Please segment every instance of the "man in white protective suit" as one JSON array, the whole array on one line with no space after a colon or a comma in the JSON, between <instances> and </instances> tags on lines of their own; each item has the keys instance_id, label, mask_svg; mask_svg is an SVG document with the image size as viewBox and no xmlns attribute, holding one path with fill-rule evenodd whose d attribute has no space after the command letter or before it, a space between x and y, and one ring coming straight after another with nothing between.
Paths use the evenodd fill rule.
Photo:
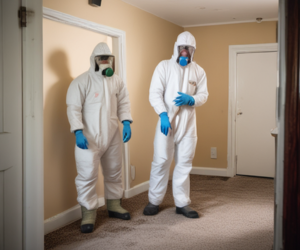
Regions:
<instances>
[{"instance_id":1,"label":"man in white protective suit","mask_svg":"<svg viewBox=\"0 0 300 250\"><path fill-rule=\"evenodd\" d=\"M98 204L98 199L96 191L96 184L98 177L98 173L99 163L101 163L104 179L105 197L109 216L126 220L130 220L130 214L126 210L122 208L120 202L123 194L121 170L122 172L122 140L119 131L118 124L118 120L123 123L123 142L127 142L131 137L131 131L130 124L132 121L128 92L124 83L121 78L114 73L114 57L106 43L99 43L95 48L90 58L90 69L73 80L69 87L67 94L67 113L72 133L76 135L75 155L76 165L78 174L75 180L78 196L77 200L81 206L82 215L81 230L82 233L89 233L93 231L96 219Z\"/></svg>"},{"instance_id":2,"label":"man in white protective suit","mask_svg":"<svg viewBox=\"0 0 300 250\"><path fill-rule=\"evenodd\" d=\"M155 69L152 79L149 94L149 100L155 111L160 117L156 127L156 132L154 142L154 153L151 171L149 193L149 202L144 211L144 215L153 215L157 214L159 210L159 206L162 202L167 189L170 166L175 153L175 166L172 183L173 193L177 214L182 214L189 218L199 218L198 213L189 207L190 202L190 189L189 174L192 168L192 161L194 157L197 141L196 113L194 108L204 104L207 100L208 96L206 75L204 70L197 64L193 62L193 58L196 47L196 43L195 39L191 33L185 31L179 35L175 43L173 57L169 60L161 61Z\"/></svg>"}]
</instances>

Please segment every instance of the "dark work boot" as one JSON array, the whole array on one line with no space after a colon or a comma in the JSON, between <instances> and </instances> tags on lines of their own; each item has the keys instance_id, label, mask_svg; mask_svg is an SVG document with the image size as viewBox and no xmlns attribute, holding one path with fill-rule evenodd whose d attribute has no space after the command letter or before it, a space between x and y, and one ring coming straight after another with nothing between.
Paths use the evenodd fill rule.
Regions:
<instances>
[{"instance_id":1,"label":"dark work boot","mask_svg":"<svg viewBox=\"0 0 300 250\"><path fill-rule=\"evenodd\" d=\"M177 207L176 208L176 213L179 214L183 214L185 217L190 218L199 218L199 216L197 212L188 206L186 206L181 208Z\"/></svg>"},{"instance_id":2,"label":"dark work boot","mask_svg":"<svg viewBox=\"0 0 300 250\"><path fill-rule=\"evenodd\" d=\"M159 211L159 207L158 205L154 205L149 202L147 206L144 209L143 214L146 215L156 215Z\"/></svg>"},{"instance_id":3,"label":"dark work boot","mask_svg":"<svg viewBox=\"0 0 300 250\"><path fill-rule=\"evenodd\" d=\"M109 216L110 217L117 218L125 220L130 220L131 217L130 216L129 212L122 207L121 204L121 199L107 199L107 208Z\"/></svg>"},{"instance_id":4,"label":"dark work boot","mask_svg":"<svg viewBox=\"0 0 300 250\"><path fill-rule=\"evenodd\" d=\"M93 232L94 227L96 219L97 213L97 209L91 210L87 210L85 207L81 206L82 217L81 226L81 232L84 233L89 233Z\"/></svg>"}]
</instances>

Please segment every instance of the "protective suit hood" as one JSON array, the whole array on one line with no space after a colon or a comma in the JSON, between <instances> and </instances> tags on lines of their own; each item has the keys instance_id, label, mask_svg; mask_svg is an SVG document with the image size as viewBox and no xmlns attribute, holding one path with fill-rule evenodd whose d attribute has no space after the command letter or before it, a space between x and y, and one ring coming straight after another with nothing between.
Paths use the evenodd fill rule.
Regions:
<instances>
[{"instance_id":1,"label":"protective suit hood","mask_svg":"<svg viewBox=\"0 0 300 250\"><path fill-rule=\"evenodd\" d=\"M176 62L179 56L179 51L178 47L182 45L185 45L193 47L194 49L191 55L191 63L193 60L193 58L196 47L196 41L194 37L190 32L186 31L178 35L177 40L174 45L174 49L172 59Z\"/></svg>"},{"instance_id":2,"label":"protective suit hood","mask_svg":"<svg viewBox=\"0 0 300 250\"><path fill-rule=\"evenodd\" d=\"M96 66L95 57L98 56L102 56L106 55L109 56L114 57L114 56L111 52L107 44L103 42L102 42L98 44L97 44L92 53L90 57L90 67L89 71L94 73L98 73L99 72L95 72ZM115 70L115 60L113 60L112 65L112 69Z\"/></svg>"}]
</instances>

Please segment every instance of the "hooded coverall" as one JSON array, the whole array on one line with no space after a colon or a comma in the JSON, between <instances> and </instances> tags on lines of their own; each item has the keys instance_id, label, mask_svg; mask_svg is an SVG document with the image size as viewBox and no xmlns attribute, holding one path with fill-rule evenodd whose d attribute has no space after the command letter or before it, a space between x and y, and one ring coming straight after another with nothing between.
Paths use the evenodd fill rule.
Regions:
<instances>
[{"instance_id":1,"label":"hooded coverall","mask_svg":"<svg viewBox=\"0 0 300 250\"><path fill-rule=\"evenodd\" d=\"M123 193L121 173L122 169L122 141L118 127L118 120L121 122L125 120L132 121L128 92L124 83L120 77L115 74L111 77L103 76L101 70L95 71L96 68L95 57L102 55L112 55L106 43L99 43L95 48L90 58L90 69L72 81L67 92L67 113L72 132L81 129L88 142L88 149L81 149L75 145L75 156L77 171L78 174L75 180L78 195L77 199L80 205L85 207L89 210L98 209L98 202L96 190L96 184L98 177L98 172L99 162L101 164L104 177L105 199L120 199Z\"/></svg>"},{"instance_id":2,"label":"hooded coverall","mask_svg":"<svg viewBox=\"0 0 300 250\"><path fill-rule=\"evenodd\" d=\"M195 38L187 31L180 34L175 43L173 57L169 60L161 61L155 69L152 79L149 94L149 100L155 111L158 115L164 112L168 113L169 118L172 128L167 136L162 133L159 120L157 124L154 142L154 154L151 169L149 193L149 200L153 205L157 205L161 204L167 189L167 185L169 177L169 171L172 160L175 153L175 168L173 174L173 194L176 207L183 207L190 204L190 189L189 174L192 168L192 161L194 157L197 141L196 113L194 108L204 104L207 100L208 96L206 75L204 70L197 64L193 60L194 51L191 55L191 62L186 66L180 66L177 61L179 54L179 50L178 46L183 45L192 46L195 52L196 46ZM175 106L174 100L178 95L178 91L192 96L195 101L193 106L184 105L180 107Z\"/></svg>"}]
</instances>

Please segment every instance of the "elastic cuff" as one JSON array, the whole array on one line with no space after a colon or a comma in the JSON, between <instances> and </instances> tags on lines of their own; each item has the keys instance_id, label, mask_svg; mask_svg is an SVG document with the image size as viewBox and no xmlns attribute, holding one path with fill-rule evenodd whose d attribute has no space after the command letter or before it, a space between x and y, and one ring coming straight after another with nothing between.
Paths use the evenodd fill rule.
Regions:
<instances>
[{"instance_id":1,"label":"elastic cuff","mask_svg":"<svg viewBox=\"0 0 300 250\"><path fill-rule=\"evenodd\" d=\"M119 121L122 122L126 120L130 121L132 124L133 121L131 116L129 112L129 114L127 113L121 113L123 114L118 114Z\"/></svg>"},{"instance_id":2,"label":"elastic cuff","mask_svg":"<svg viewBox=\"0 0 300 250\"><path fill-rule=\"evenodd\" d=\"M154 107L155 112L158 114L158 115L164 112L167 112L167 110L165 106L163 105L161 106L160 106L156 107L158 106Z\"/></svg>"},{"instance_id":3,"label":"elastic cuff","mask_svg":"<svg viewBox=\"0 0 300 250\"><path fill-rule=\"evenodd\" d=\"M123 122L122 120L123 125L130 125L132 123L128 120L124 120Z\"/></svg>"},{"instance_id":4,"label":"elastic cuff","mask_svg":"<svg viewBox=\"0 0 300 250\"><path fill-rule=\"evenodd\" d=\"M163 201L160 202L151 200L150 198L149 201L152 205L159 206L162 202Z\"/></svg>"},{"instance_id":5,"label":"elastic cuff","mask_svg":"<svg viewBox=\"0 0 300 250\"><path fill-rule=\"evenodd\" d=\"M191 95L192 100L189 102L192 102L188 105L193 106L194 106L195 102L195 100Z\"/></svg>"},{"instance_id":6,"label":"elastic cuff","mask_svg":"<svg viewBox=\"0 0 300 250\"><path fill-rule=\"evenodd\" d=\"M175 206L181 208L188 206L191 204L191 201L184 203L180 202L182 203L179 203L175 201Z\"/></svg>"}]
</instances>

